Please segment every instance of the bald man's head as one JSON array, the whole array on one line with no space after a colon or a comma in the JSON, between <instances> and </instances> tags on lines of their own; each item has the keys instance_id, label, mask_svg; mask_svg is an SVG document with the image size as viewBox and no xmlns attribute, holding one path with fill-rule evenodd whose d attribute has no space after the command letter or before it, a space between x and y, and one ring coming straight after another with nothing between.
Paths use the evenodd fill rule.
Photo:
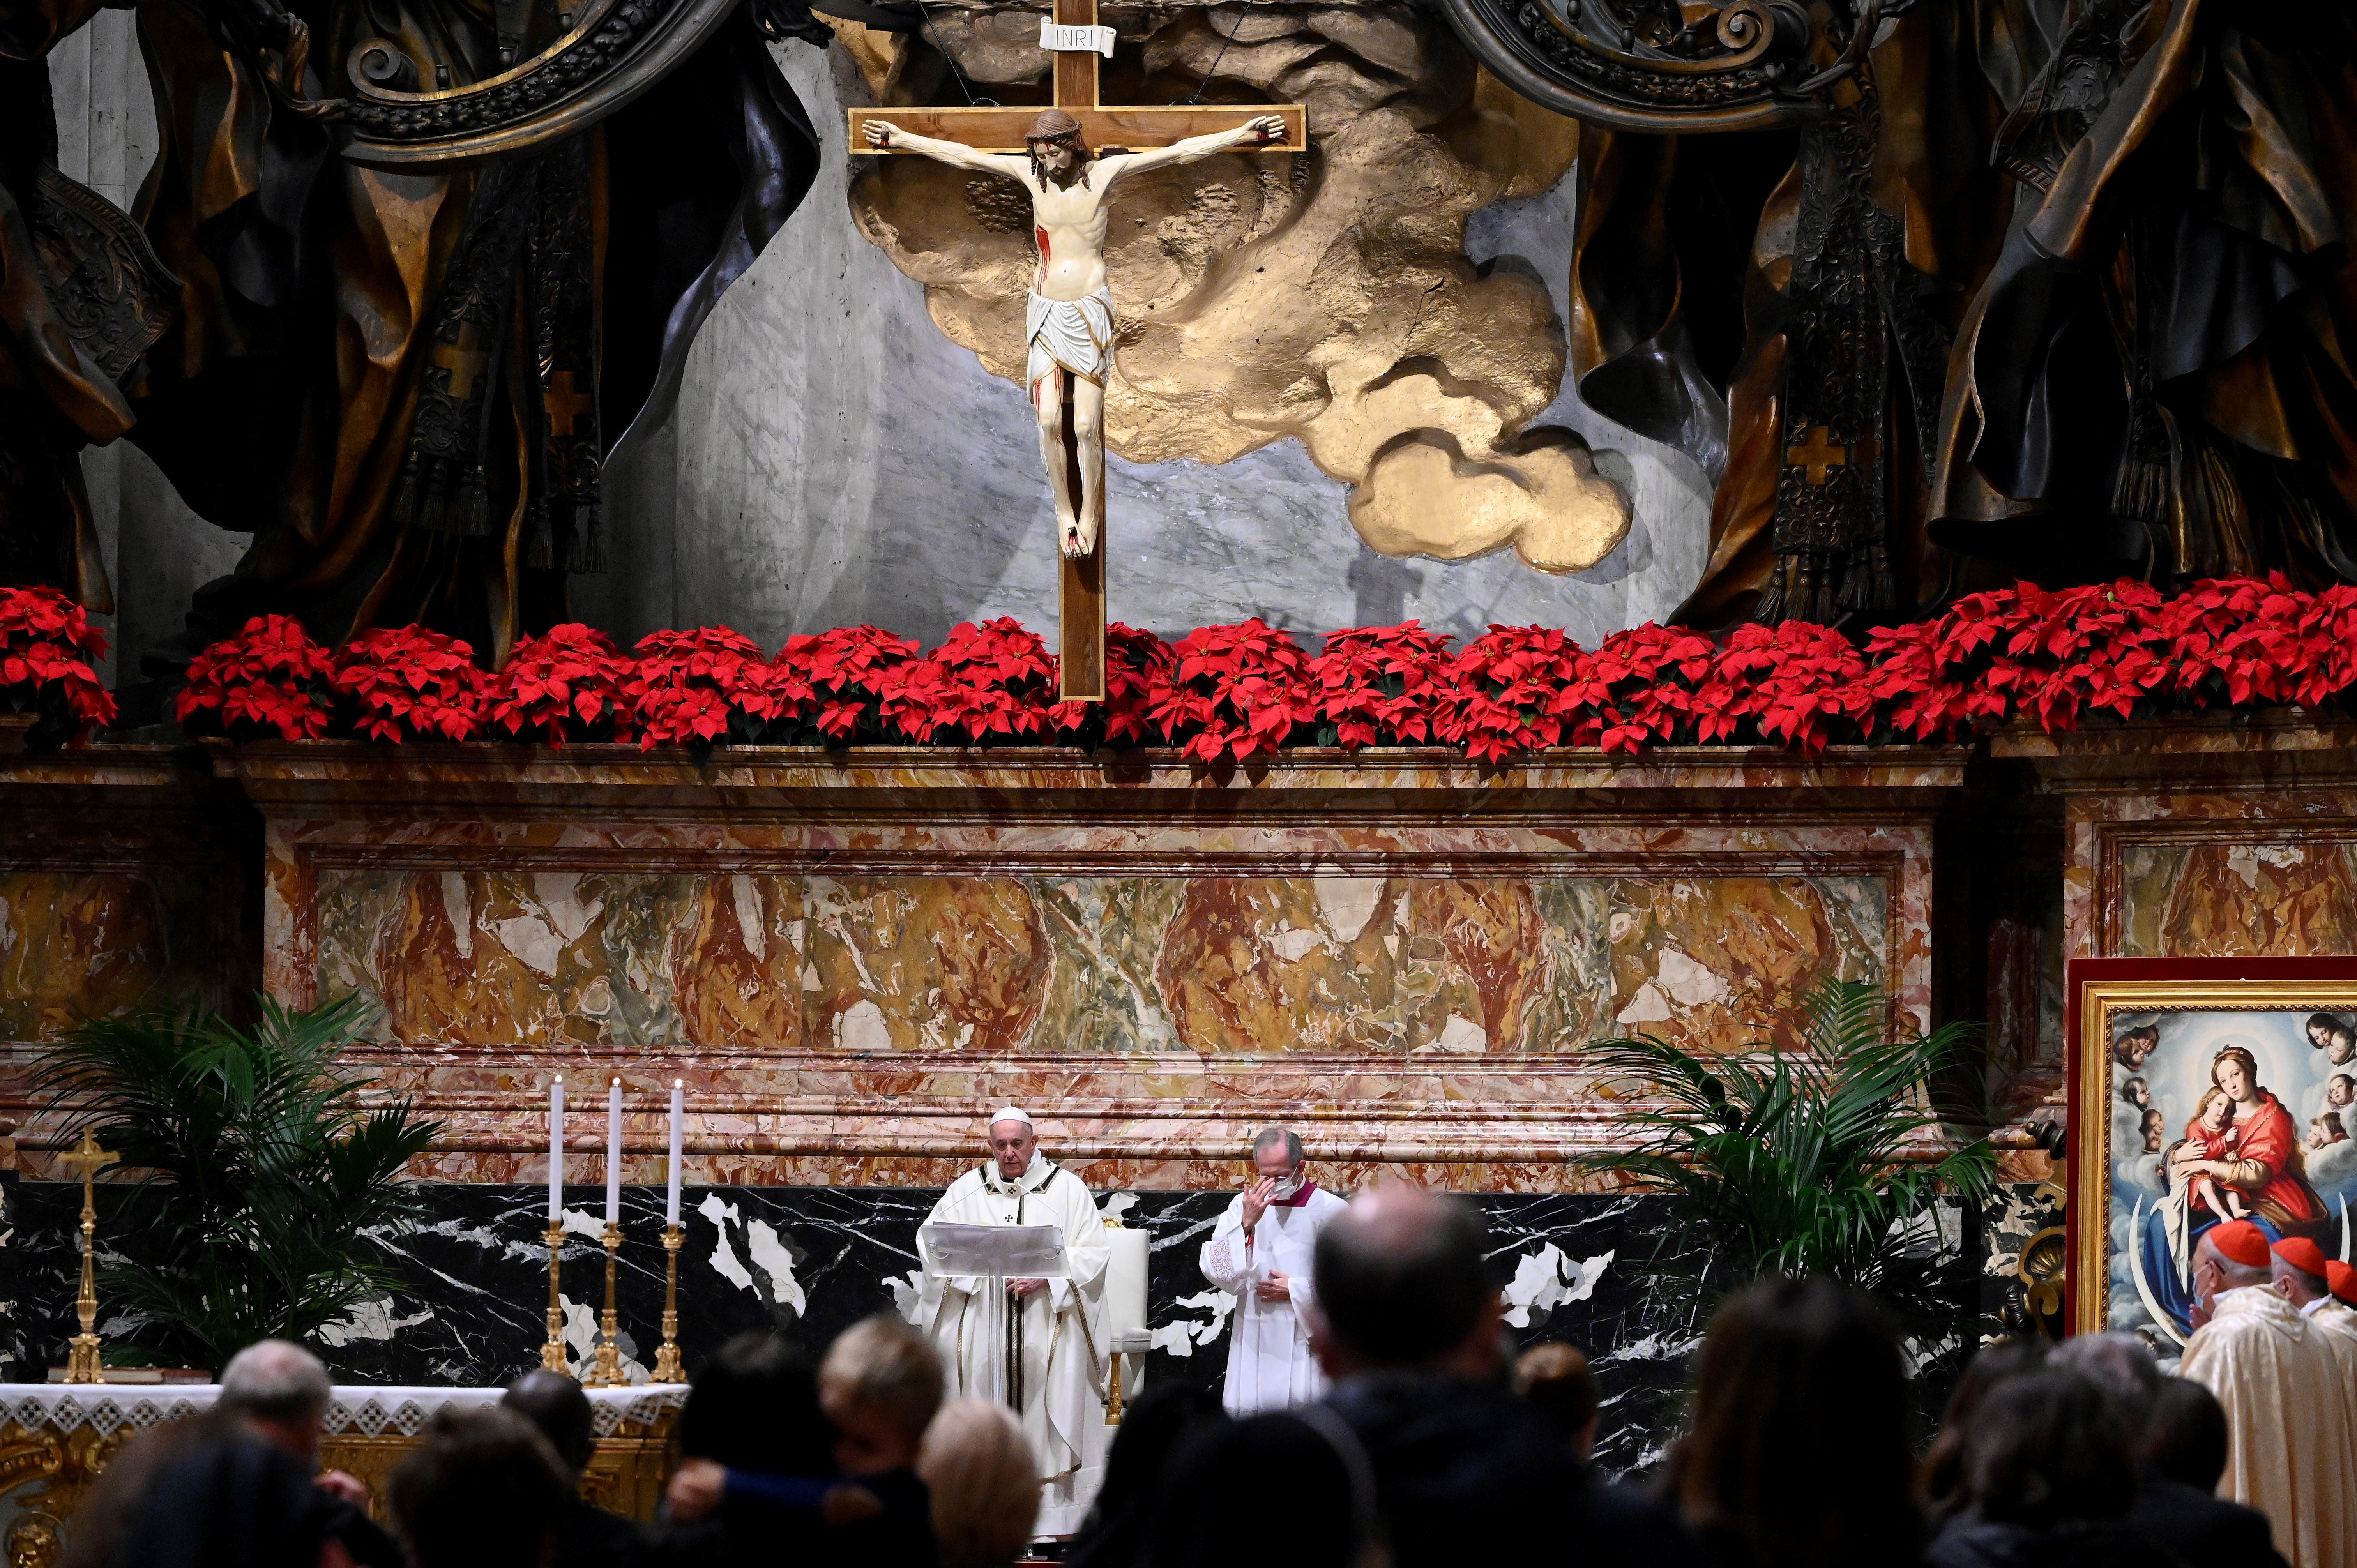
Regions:
<instances>
[{"instance_id":1,"label":"bald man's head","mask_svg":"<svg viewBox=\"0 0 2357 1568\"><path fill-rule=\"evenodd\" d=\"M1493 1327L1498 1293L1486 1266L1485 1231L1477 1211L1462 1201L1405 1187L1385 1187L1362 1194L1320 1232L1315 1252L1316 1308L1326 1337L1350 1365L1364 1368L1433 1366L1443 1361Z\"/></svg>"}]
</instances>

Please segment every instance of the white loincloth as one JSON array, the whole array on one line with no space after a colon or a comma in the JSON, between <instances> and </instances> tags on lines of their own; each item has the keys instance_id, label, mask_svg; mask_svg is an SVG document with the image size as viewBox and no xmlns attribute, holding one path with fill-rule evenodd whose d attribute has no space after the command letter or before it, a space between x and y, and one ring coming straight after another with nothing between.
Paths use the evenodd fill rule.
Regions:
<instances>
[{"instance_id":1,"label":"white loincloth","mask_svg":"<svg viewBox=\"0 0 2357 1568\"><path fill-rule=\"evenodd\" d=\"M1076 301L1049 300L1034 292L1028 295L1027 319L1028 360L1027 385L1034 389L1056 367L1102 387L1109 366L1113 329L1112 300L1108 285Z\"/></svg>"}]
</instances>

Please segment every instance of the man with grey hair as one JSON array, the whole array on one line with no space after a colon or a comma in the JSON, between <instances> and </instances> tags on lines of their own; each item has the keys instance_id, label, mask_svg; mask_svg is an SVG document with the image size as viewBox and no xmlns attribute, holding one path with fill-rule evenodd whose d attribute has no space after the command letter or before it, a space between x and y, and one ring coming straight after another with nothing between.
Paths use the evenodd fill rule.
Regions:
<instances>
[{"instance_id":1,"label":"man with grey hair","mask_svg":"<svg viewBox=\"0 0 2357 1568\"><path fill-rule=\"evenodd\" d=\"M1223 1400L1228 1412L1238 1416L1311 1403L1322 1396L1327 1383L1310 1349L1308 1318L1315 1244L1320 1229L1347 1208L1344 1200L1304 1177L1304 1150L1297 1133L1280 1125L1263 1130L1253 1144L1254 1180L1229 1205L1200 1254L1200 1272L1212 1284L1236 1296Z\"/></svg>"},{"instance_id":2,"label":"man with grey hair","mask_svg":"<svg viewBox=\"0 0 2357 1568\"><path fill-rule=\"evenodd\" d=\"M238 1351L221 1373L216 1415L239 1421L274 1445L308 1466L317 1466L332 1383L325 1366L303 1346L282 1339L264 1339ZM329 1469L316 1475L316 1485L339 1503L327 1526L327 1533L341 1543L348 1557L361 1568L395 1568L406 1562L397 1542L366 1516L371 1496L365 1484L348 1473Z\"/></svg>"}]
</instances>

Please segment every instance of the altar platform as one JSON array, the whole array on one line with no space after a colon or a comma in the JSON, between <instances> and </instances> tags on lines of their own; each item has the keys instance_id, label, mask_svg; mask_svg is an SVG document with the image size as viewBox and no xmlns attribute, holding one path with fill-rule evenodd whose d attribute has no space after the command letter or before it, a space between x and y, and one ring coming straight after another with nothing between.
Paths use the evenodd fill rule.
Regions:
<instances>
[{"instance_id":1,"label":"altar platform","mask_svg":"<svg viewBox=\"0 0 2357 1568\"><path fill-rule=\"evenodd\" d=\"M0 1383L0 1543L12 1568L46 1568L56 1560L61 1536L88 1487L124 1442L159 1423L203 1414L220 1396L219 1385ZM652 1520L669 1474L670 1436L688 1391L681 1384L589 1390L597 1446L581 1477L581 1495L598 1506L643 1520ZM391 1473L440 1409L495 1405L503 1394L500 1388L336 1386L324 1422L321 1466L351 1474L370 1487L371 1515L382 1520L385 1486Z\"/></svg>"},{"instance_id":2,"label":"altar platform","mask_svg":"<svg viewBox=\"0 0 2357 1568\"><path fill-rule=\"evenodd\" d=\"M692 1367L733 1331L775 1327L814 1343L909 1296L915 1226L942 1187L979 1156L979 1111L1011 1099L1032 1106L1045 1147L1096 1190L1104 1211L1152 1230L1150 1377L1217 1381L1227 1318L1194 1269L1194 1247L1234 1187L1251 1132L1273 1121L1300 1128L1318 1178L1345 1191L1386 1174L1477 1195L1500 1237L1515 1331L1571 1338L1603 1356L1615 1388L1674 1387L1695 1326L1641 1291L1628 1261L1659 1235L1655 1200L1600 1190L1568 1161L1612 1144L1628 1104L1586 1064L1590 1042L1640 1030L1706 1053L1791 1045L1792 1011L1828 974L1883 984L1899 1020L1985 1019L1982 1069L2007 1187L1973 1224L1993 1306L2018 1289L2022 1246L2052 1225L2051 1161L2024 1129L2062 1116L2064 958L2357 951L2357 726L2266 711L1999 733L1975 746L1540 751L1490 768L1441 750L1287 750L1244 767L1204 768L1167 752L726 747L703 755L605 746L112 746L0 761L0 1179L17 1217L0 1352L45 1367L71 1325L73 1206L25 1076L32 1051L75 1017L166 994L221 1005L262 988L291 1004L358 993L379 1010L357 1057L447 1130L416 1165L425 1225L381 1247L407 1282L337 1330L337 1374L359 1381L495 1383L532 1362L544 1332L544 1111L550 1078L625 1080L623 1331L650 1356L660 1303L664 1108L673 1079L687 1083L682 1337ZM568 1192L567 1305L586 1346L597 1197ZM574 1179L602 1181L602 1118L573 1133ZM102 1234L121 1234L124 1189L101 1185ZM1637 1462L1649 1440L1635 1427L1607 1464Z\"/></svg>"}]
</instances>

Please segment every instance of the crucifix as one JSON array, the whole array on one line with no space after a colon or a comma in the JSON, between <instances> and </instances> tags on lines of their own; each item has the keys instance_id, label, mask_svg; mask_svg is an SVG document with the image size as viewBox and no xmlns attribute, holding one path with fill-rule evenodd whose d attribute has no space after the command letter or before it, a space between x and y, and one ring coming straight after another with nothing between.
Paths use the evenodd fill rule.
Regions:
<instances>
[{"instance_id":1,"label":"crucifix","mask_svg":"<svg viewBox=\"0 0 2357 1568\"><path fill-rule=\"evenodd\" d=\"M1060 561L1060 698L1100 703L1105 696L1105 565L1102 412L1114 331L1103 253L1110 186L1128 174L1243 148L1268 151L1306 151L1306 110L1298 105L1260 107L1223 105L1104 106L1098 102L1100 59L1112 56L1115 34L1098 23L1097 0L1052 0L1052 16L1041 22L1041 47L1054 55L1052 109L986 107L849 110L849 145L854 152L907 152L1019 180L1031 195L1039 260L1027 310L1027 391L1034 406L1056 510Z\"/></svg>"},{"instance_id":2,"label":"crucifix","mask_svg":"<svg viewBox=\"0 0 2357 1568\"><path fill-rule=\"evenodd\" d=\"M102 1382L101 1341L94 1329L97 1309L94 1273L94 1240L97 1218L94 1204L94 1177L99 1170L119 1159L117 1154L99 1148L91 1129L84 1128L79 1148L58 1156L59 1164L79 1172L84 1187L81 1223L82 1244L81 1275L76 1305L81 1332L70 1340L66 1381L71 1383Z\"/></svg>"}]
</instances>

